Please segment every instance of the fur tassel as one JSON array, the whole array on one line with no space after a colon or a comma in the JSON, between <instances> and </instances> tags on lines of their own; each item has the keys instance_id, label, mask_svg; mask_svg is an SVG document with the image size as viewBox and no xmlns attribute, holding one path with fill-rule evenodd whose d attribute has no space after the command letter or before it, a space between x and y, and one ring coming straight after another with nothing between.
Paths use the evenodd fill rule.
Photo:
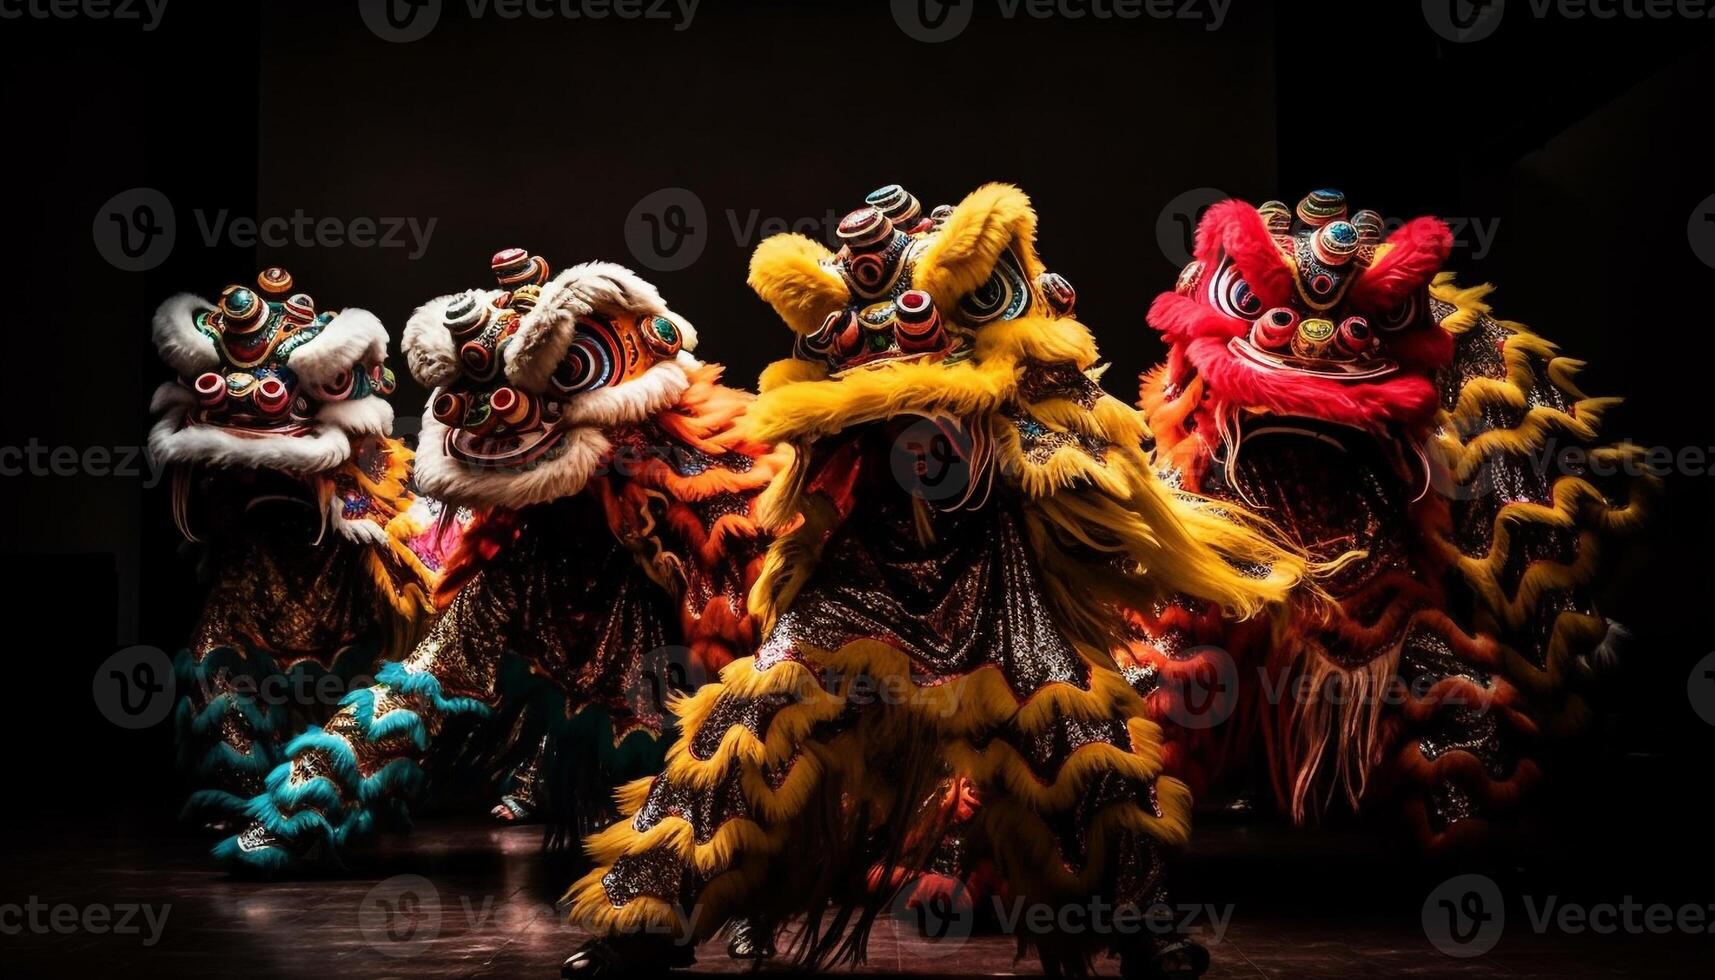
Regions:
<instances>
[{"instance_id":1,"label":"fur tassel","mask_svg":"<svg viewBox=\"0 0 1715 980\"><path fill-rule=\"evenodd\" d=\"M1430 284L1446 261L1452 250L1453 237L1447 225L1438 218L1420 217L1408 222L1391 235L1370 267L1363 272L1350 288L1347 300L1363 309L1380 312L1394 308L1414 292Z\"/></svg>"},{"instance_id":2,"label":"fur tassel","mask_svg":"<svg viewBox=\"0 0 1715 980\"><path fill-rule=\"evenodd\" d=\"M829 315L845 307L851 300L845 281L827 265L835 257L822 245L802 235L781 233L762 242L752 255L747 283L796 333L808 335L818 330Z\"/></svg>"},{"instance_id":3,"label":"fur tassel","mask_svg":"<svg viewBox=\"0 0 1715 980\"><path fill-rule=\"evenodd\" d=\"M377 317L365 310L352 308L340 312L313 338L288 354L287 365L302 383L314 386L330 383L343 372L383 363L387 351L388 333Z\"/></svg>"},{"instance_id":4,"label":"fur tassel","mask_svg":"<svg viewBox=\"0 0 1715 980\"><path fill-rule=\"evenodd\" d=\"M444 325L444 311L456 299L466 294L458 293L438 297L420 306L407 321L402 341L409 371L419 383L431 389L449 384L460 376L461 370L455 343L451 334ZM498 295L497 291L479 292L481 302L486 302Z\"/></svg>"},{"instance_id":5,"label":"fur tassel","mask_svg":"<svg viewBox=\"0 0 1715 980\"><path fill-rule=\"evenodd\" d=\"M931 294L937 306L947 311L955 307L959 299L987 281L1003 253L1011 248L1023 261L1028 279L1040 271L1040 261L1035 258L1034 247L1037 219L1028 198L1020 188L1000 182L981 186L963 199L924 251L916 267L915 285Z\"/></svg>"},{"instance_id":6,"label":"fur tassel","mask_svg":"<svg viewBox=\"0 0 1715 980\"><path fill-rule=\"evenodd\" d=\"M1015 385L1013 362L1005 357L982 363L965 362L948 366L938 362L890 361L854 369L830 380L783 385L760 395L749 415L749 435L762 442L820 438L852 425L909 413L920 414L943 412L964 416L998 409Z\"/></svg>"},{"instance_id":7,"label":"fur tassel","mask_svg":"<svg viewBox=\"0 0 1715 980\"><path fill-rule=\"evenodd\" d=\"M671 316L683 337L684 349L695 349L696 333L689 323L670 313L656 288L627 268L608 262L588 262L564 270L544 287L535 308L523 318L505 351L505 368L508 379L529 391L541 391L561 362L574 337L577 319L597 312Z\"/></svg>"},{"instance_id":8,"label":"fur tassel","mask_svg":"<svg viewBox=\"0 0 1715 980\"><path fill-rule=\"evenodd\" d=\"M1208 209L1197 228L1197 258L1209 272L1215 269L1223 254L1230 256L1254 294L1261 299L1264 307L1285 303L1294 293L1293 272L1282 255L1261 216L1253 206L1235 199L1216 203Z\"/></svg>"},{"instance_id":9,"label":"fur tassel","mask_svg":"<svg viewBox=\"0 0 1715 980\"><path fill-rule=\"evenodd\" d=\"M372 396L327 403L317 412L316 419L318 425L341 429L354 438L369 436L385 438L391 434L394 417L394 412L389 402L378 396Z\"/></svg>"},{"instance_id":10,"label":"fur tassel","mask_svg":"<svg viewBox=\"0 0 1715 980\"><path fill-rule=\"evenodd\" d=\"M163 302L154 315L152 322L152 338L163 361L182 377L192 378L219 367L220 359L213 341L195 326L195 316L200 311L213 309L215 305L191 293L180 293Z\"/></svg>"},{"instance_id":11,"label":"fur tassel","mask_svg":"<svg viewBox=\"0 0 1715 980\"><path fill-rule=\"evenodd\" d=\"M758 390L764 393L781 386L800 382L826 380L828 373L828 366L822 363L794 358L786 358L770 363L762 372L758 381Z\"/></svg>"}]
</instances>

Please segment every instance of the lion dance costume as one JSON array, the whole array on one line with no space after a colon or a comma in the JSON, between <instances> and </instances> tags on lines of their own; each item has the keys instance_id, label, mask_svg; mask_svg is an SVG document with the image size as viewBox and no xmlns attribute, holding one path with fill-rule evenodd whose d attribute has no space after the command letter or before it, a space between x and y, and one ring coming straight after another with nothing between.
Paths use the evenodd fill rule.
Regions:
<instances>
[{"instance_id":1,"label":"lion dance costume","mask_svg":"<svg viewBox=\"0 0 1715 980\"><path fill-rule=\"evenodd\" d=\"M693 358L696 334L647 283L621 267L599 262L575 266L553 278L544 259L513 248L493 257L499 289L468 291L430 301L409 320L404 344L414 376L434 390L419 445L415 478L422 493L475 512L438 582L439 617L409 657L383 666L375 686L352 693L332 721L297 738L250 807L251 827L222 845L224 856L255 867L279 867L327 846L335 850L404 806L425 781L430 744L461 722L507 733L497 740L460 727L457 741L497 757L514 748L527 760L541 754L541 781L573 806L610 808L614 784L661 768L668 693L710 676L756 642L744 599L767 547L753 515L756 498L783 461L733 428L752 398L718 384L721 369Z\"/></svg>"},{"instance_id":2,"label":"lion dance costume","mask_svg":"<svg viewBox=\"0 0 1715 980\"><path fill-rule=\"evenodd\" d=\"M206 545L202 571L213 583L189 646L176 658L179 762L197 784L185 811L217 826L237 822L294 733L333 714L337 697L319 711L313 693L344 685L374 669L376 658L409 648L413 632L428 612L433 570L409 545L420 528L405 488L412 454L388 436L394 415L384 398L394 386L384 362L388 334L374 316L360 309L320 312L283 269L262 272L257 287L229 285L215 304L186 293L164 302L153 319L153 338L162 359L180 375L157 390L151 408L160 415L148 439L154 457L171 465L174 518L188 539Z\"/></svg>"},{"instance_id":3,"label":"lion dance costume","mask_svg":"<svg viewBox=\"0 0 1715 980\"><path fill-rule=\"evenodd\" d=\"M886 899L870 884L920 867L943 838L941 792L949 774L965 774L985 797L970 840L982 842L1012 893L1035 902L1106 900L1148 906L1161 883L1158 847L1186 840L1191 800L1183 782L1161 776L1160 732L1109 656L1125 625L1118 609L1183 591L1242 618L1284 599L1302 566L1217 506L1180 497L1150 475L1139 413L1103 393L1089 375L1098 358L1066 280L1045 270L1034 248L1036 216L1019 189L992 184L928 215L904 189L885 187L840 223L837 255L801 235L775 236L756 249L749 282L798 335L793 356L768 368L749 422L755 438L791 444L796 456L763 497L768 526L779 531L749 605L766 630L762 645L677 706L682 729L663 774L620 791L624 819L585 843L598 866L569 890L573 921L601 934L566 961L565 975L598 975L690 963L695 946L738 916L768 930L806 912L795 953L810 966L861 958L866 931ZM1041 936L1036 945L1045 965L1076 970L1094 951L1074 937Z\"/></svg>"},{"instance_id":4,"label":"lion dance costume","mask_svg":"<svg viewBox=\"0 0 1715 980\"><path fill-rule=\"evenodd\" d=\"M1141 402L1155 437L1157 467L1186 489L1256 508L1287 539L1323 559L1358 553L1325 583L1336 604L1298 609L1282 638L1225 627L1206 603L1180 600L1154 606L1128 658L1160 673L1154 708L1171 715L1182 686L1233 685L1219 724L1176 725L1169 766L1197 787L1232 778L1259 754L1280 805L1301 821L1341 794L1362 812L1386 806L1434 850L1472 842L1504 820L1539 776L1543 739L1574 730L1587 712L1579 682L1614 651L1622 632L1596 615L1591 596L1605 542L1637 521L1641 486L1618 475L1637 447L1601 445L1597 426L1613 400L1587 397L1572 381L1578 365L1524 326L1492 317L1485 286L1461 288L1442 270L1453 240L1443 221L1418 217L1391 233L1373 210L1349 214L1343 194L1318 190L1297 205L1222 202L1201 220L1195 259L1148 314L1171 348L1167 362L1144 376Z\"/></svg>"}]
</instances>

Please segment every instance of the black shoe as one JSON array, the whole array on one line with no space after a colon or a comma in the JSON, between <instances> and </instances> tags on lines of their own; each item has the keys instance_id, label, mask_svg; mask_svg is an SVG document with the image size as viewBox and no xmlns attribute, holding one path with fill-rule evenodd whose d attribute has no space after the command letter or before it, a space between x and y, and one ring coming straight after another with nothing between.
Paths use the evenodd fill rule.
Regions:
<instances>
[{"instance_id":1,"label":"black shoe","mask_svg":"<svg viewBox=\"0 0 1715 980\"><path fill-rule=\"evenodd\" d=\"M758 962L771 959L776 955L772 929L750 919L741 918L733 921L727 946L728 955L733 959Z\"/></svg>"},{"instance_id":2,"label":"black shoe","mask_svg":"<svg viewBox=\"0 0 1715 980\"><path fill-rule=\"evenodd\" d=\"M650 942L609 938L592 940L586 943L564 961L561 970L562 980L657 975L667 970L685 968L695 964L695 952L693 947L660 939Z\"/></svg>"},{"instance_id":3,"label":"black shoe","mask_svg":"<svg viewBox=\"0 0 1715 980\"><path fill-rule=\"evenodd\" d=\"M1123 952L1121 958L1121 976L1131 980L1195 980L1206 972L1210 964L1210 957L1207 949L1195 941L1186 939L1175 939L1153 948L1140 948Z\"/></svg>"}]
</instances>

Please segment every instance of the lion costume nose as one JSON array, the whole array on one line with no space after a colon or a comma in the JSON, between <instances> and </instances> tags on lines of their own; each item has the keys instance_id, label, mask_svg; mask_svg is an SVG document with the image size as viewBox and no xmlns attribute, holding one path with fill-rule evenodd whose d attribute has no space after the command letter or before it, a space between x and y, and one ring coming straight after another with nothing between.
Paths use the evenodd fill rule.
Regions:
<instances>
[{"instance_id":1,"label":"lion costume nose","mask_svg":"<svg viewBox=\"0 0 1715 980\"><path fill-rule=\"evenodd\" d=\"M1318 357L1325 356L1336 334L1336 327L1333 321L1325 318L1307 318L1300 322L1292 344L1294 354L1301 357Z\"/></svg>"}]
</instances>

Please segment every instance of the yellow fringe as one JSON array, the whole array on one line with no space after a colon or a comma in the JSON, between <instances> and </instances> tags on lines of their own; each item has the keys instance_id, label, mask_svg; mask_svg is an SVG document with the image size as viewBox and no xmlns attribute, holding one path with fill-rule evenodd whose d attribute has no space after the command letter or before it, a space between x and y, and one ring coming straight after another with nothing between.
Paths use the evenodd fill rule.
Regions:
<instances>
[{"instance_id":1,"label":"yellow fringe","mask_svg":"<svg viewBox=\"0 0 1715 980\"><path fill-rule=\"evenodd\" d=\"M1443 531L1433 535L1444 557L1455 566L1507 627L1518 628L1531 615L1540 597L1550 590L1576 588L1593 581L1599 568L1603 537L1634 528L1642 518L1645 500L1654 486L1651 478L1633 484L1626 504L1613 507L1596 487L1582 477L1561 477L1551 485L1551 506L1522 501L1506 504L1496 513L1489 552L1478 559L1464 555ZM1459 393L1451 410L1442 412L1432 448L1441 453L1450 471L1459 482L1470 481L1495 454L1526 456L1544 451L1552 434L1564 434L1586 443L1599 439L1602 416L1621 399L1588 397L1573 381L1581 362L1560 356L1557 347L1518 322L1496 321L1508 334L1503 351L1506 379L1472 378ZM1499 581L1511 555L1513 527L1535 523L1579 532L1578 559L1570 564L1546 561L1532 563L1522 577L1515 595L1507 596ZM1457 288L1450 274L1442 274L1431 289L1433 297L1456 305L1459 311L1442 325L1456 333L1465 332L1491 314L1485 299L1492 286ZM1498 405L1520 410L1529 404L1531 392L1543 383L1553 384L1573 402L1569 413L1541 405L1530 408L1514 428L1484 430L1484 409ZM1644 452L1639 447L1623 444L1590 448L1592 458L1613 464L1634 460ZM1536 364L1541 363L1547 379L1538 377ZM1461 440L1463 432L1474 432L1468 443Z\"/></svg>"}]
</instances>

